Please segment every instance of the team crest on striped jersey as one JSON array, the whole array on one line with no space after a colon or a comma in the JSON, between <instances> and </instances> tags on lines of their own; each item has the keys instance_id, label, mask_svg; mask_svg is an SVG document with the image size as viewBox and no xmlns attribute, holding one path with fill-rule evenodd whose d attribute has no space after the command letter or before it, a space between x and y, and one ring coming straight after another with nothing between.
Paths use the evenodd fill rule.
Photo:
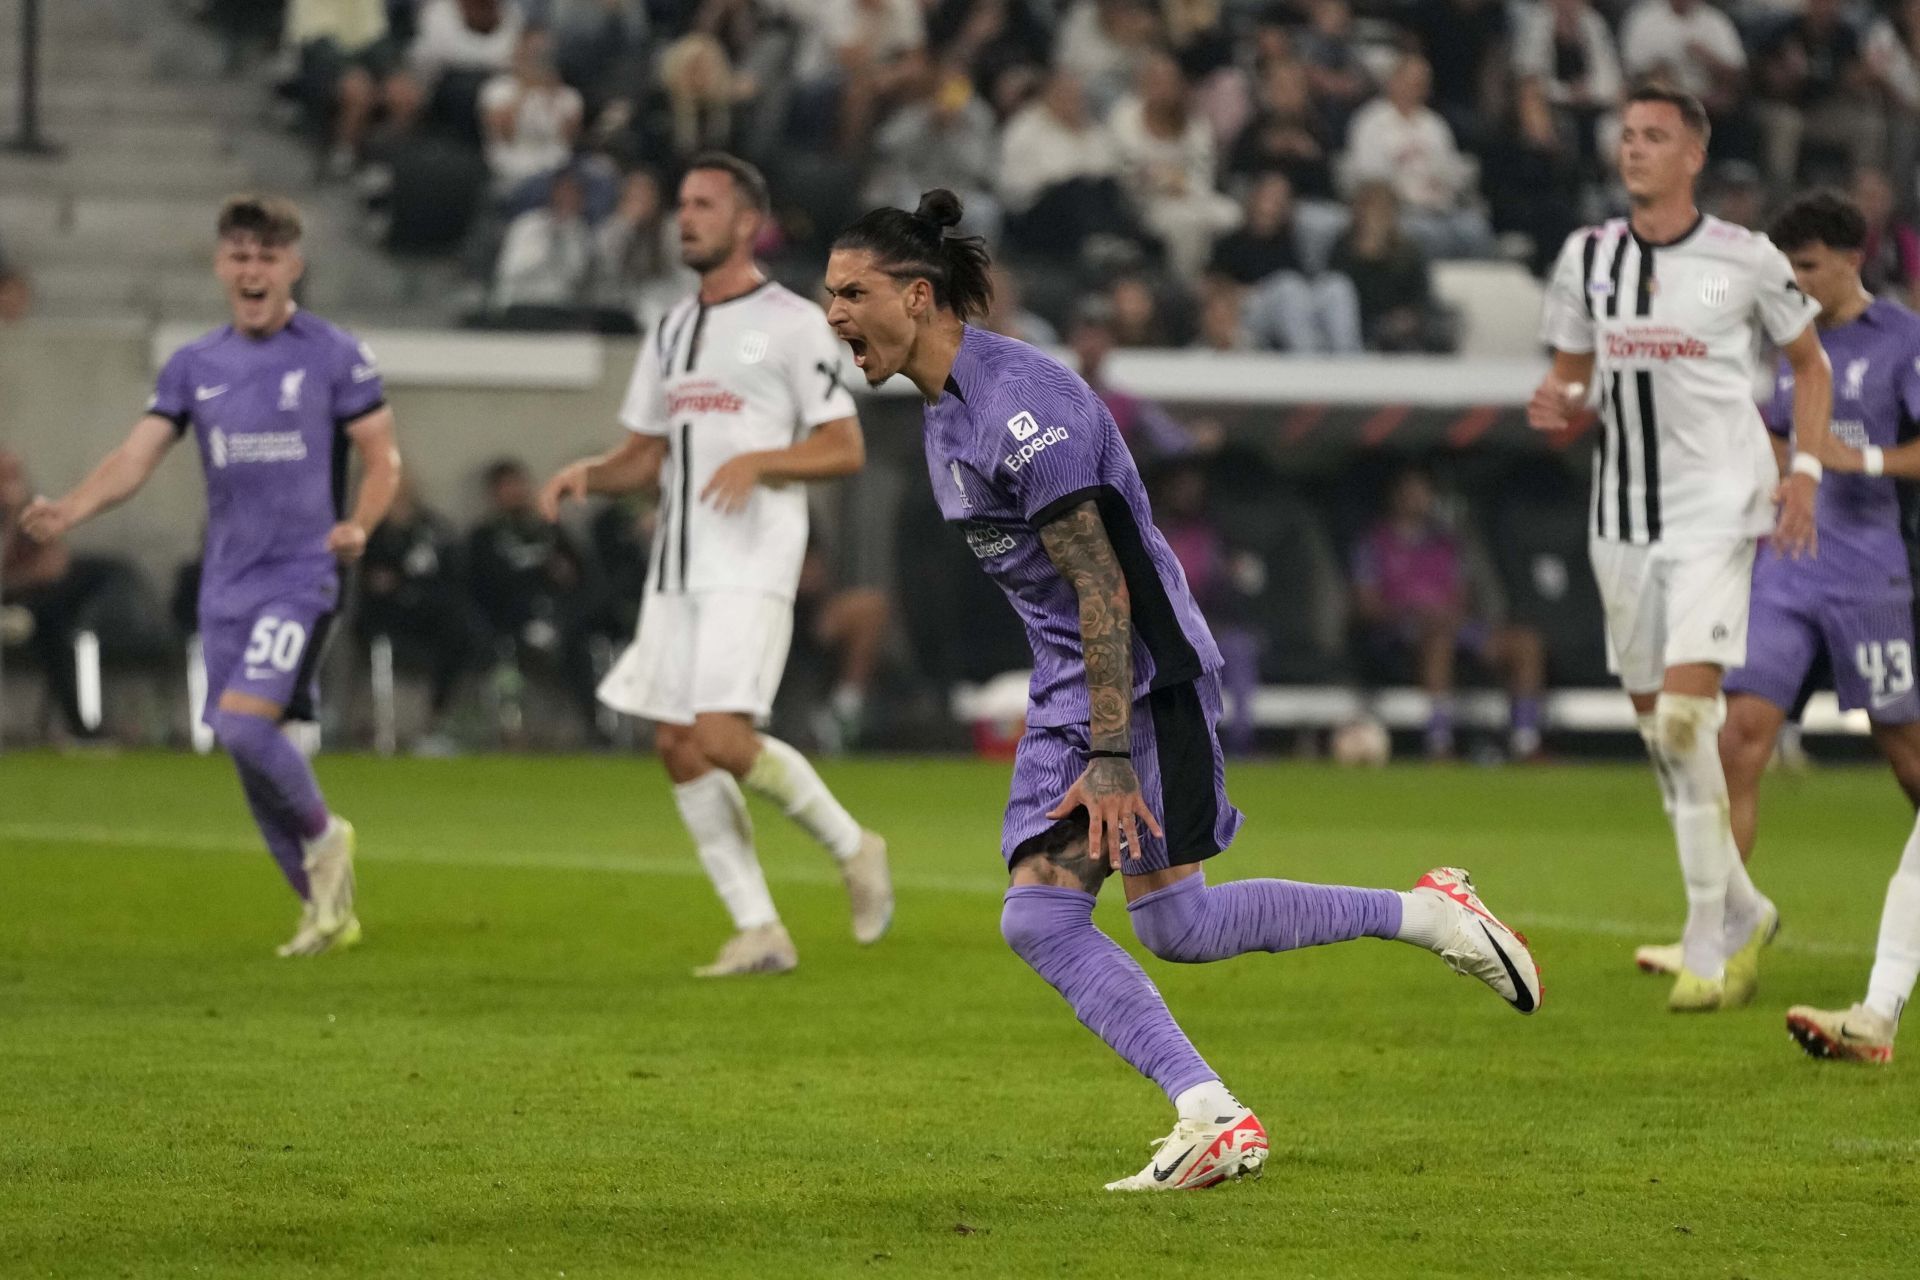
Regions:
<instances>
[{"instance_id":1,"label":"team crest on striped jersey","mask_svg":"<svg viewBox=\"0 0 1920 1280\"><path fill-rule=\"evenodd\" d=\"M756 330L747 330L741 334L737 352L739 361L744 364L755 364L764 359L769 349L769 336L764 332Z\"/></svg>"},{"instance_id":2,"label":"team crest on striped jersey","mask_svg":"<svg viewBox=\"0 0 1920 1280\"><path fill-rule=\"evenodd\" d=\"M1706 306L1720 306L1726 303L1730 294L1730 279L1723 275L1707 275L1702 279L1700 287L1700 299Z\"/></svg>"}]
</instances>

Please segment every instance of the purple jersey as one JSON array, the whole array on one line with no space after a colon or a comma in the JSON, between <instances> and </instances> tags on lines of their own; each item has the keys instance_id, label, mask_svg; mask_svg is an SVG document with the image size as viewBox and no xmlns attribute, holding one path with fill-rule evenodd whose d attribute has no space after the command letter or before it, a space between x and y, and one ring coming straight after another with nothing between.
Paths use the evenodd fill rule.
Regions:
<instances>
[{"instance_id":1,"label":"purple jersey","mask_svg":"<svg viewBox=\"0 0 1920 1280\"><path fill-rule=\"evenodd\" d=\"M1808 598L1868 600L1909 594L1912 583L1897 482L1891 478L1829 473L1820 486L1817 507L1818 554L1814 559L1796 560L1764 553L1756 561L1754 592L1783 599ZM1920 318L1891 302L1876 299L1860 317L1843 326L1818 331L1833 371L1832 434L1850 447L1894 447L1909 436L1920 413ZM1793 377L1783 362L1763 415L1769 430L1782 437L1791 433Z\"/></svg>"},{"instance_id":2,"label":"purple jersey","mask_svg":"<svg viewBox=\"0 0 1920 1280\"><path fill-rule=\"evenodd\" d=\"M959 525L976 557L1006 593L1027 631L1034 662L1027 722L1038 727L1085 723L1089 718L1077 595L1047 556L1037 530L1084 500L1095 500L1130 591L1134 629L1135 698L1220 670L1221 659L1172 549L1154 526L1144 486L1108 408L1078 375L1026 343L967 326L944 395L925 410L925 447L935 495L944 519Z\"/></svg>"},{"instance_id":3,"label":"purple jersey","mask_svg":"<svg viewBox=\"0 0 1920 1280\"><path fill-rule=\"evenodd\" d=\"M244 618L269 603L308 601L325 610L337 605L340 575L324 541L343 511L348 442L345 427L384 405L383 387L370 351L346 332L304 311L296 311L288 325L267 339L253 339L227 325L177 350L161 371L148 412L172 420L178 433L193 428L202 460L208 505L200 602L202 620Z\"/></svg>"}]
</instances>

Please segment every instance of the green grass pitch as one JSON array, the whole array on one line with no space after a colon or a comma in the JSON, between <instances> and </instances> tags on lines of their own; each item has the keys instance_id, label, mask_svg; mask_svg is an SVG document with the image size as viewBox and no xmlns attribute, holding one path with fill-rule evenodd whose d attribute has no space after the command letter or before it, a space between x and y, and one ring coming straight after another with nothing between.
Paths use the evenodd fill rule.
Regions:
<instances>
[{"instance_id":1,"label":"green grass pitch","mask_svg":"<svg viewBox=\"0 0 1920 1280\"><path fill-rule=\"evenodd\" d=\"M873 950L853 946L832 868L774 813L756 810L765 864L803 959L795 975L712 985L688 977L726 932L651 762L626 759L322 760L322 782L361 832L362 949L312 962L274 959L295 909L254 838L224 761L160 756L82 759L0 757L0 1274L71 1276L1427 1276L1913 1276L1920 1268L1920 1045L1890 1071L1809 1062L1782 1031L1788 1003L1848 1004L1864 987L1883 889L1908 828L1906 808L1883 770L1835 770L1767 782L1759 874L1787 921L1751 1010L1689 1019L1663 1012L1664 985L1631 970L1631 945L1675 933L1682 895L1651 780L1643 768L1338 770L1249 764L1231 775L1249 827L1213 872L1405 886L1432 864L1467 865L1491 905L1532 935L1546 974L1545 1008L1528 1020L1418 950L1373 941L1187 969L1147 962L1202 1052L1268 1124L1275 1153L1263 1180L1207 1193L1114 1198L1100 1184L1139 1168L1171 1118L1163 1098L1097 1043L998 938L1000 766L969 762L855 762L825 769L852 809L892 837L901 901L894 933ZM1132 946L1115 887L1099 919Z\"/></svg>"}]
</instances>

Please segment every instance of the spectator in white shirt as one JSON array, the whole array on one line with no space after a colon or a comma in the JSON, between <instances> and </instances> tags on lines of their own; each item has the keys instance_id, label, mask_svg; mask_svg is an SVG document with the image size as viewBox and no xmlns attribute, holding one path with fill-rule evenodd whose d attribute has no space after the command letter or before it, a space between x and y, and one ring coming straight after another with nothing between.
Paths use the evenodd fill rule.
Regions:
<instances>
[{"instance_id":1,"label":"spectator in white shirt","mask_svg":"<svg viewBox=\"0 0 1920 1280\"><path fill-rule=\"evenodd\" d=\"M1170 54L1154 53L1143 61L1135 79L1135 91L1119 101L1107 121L1118 150L1123 182L1150 230L1163 241L1171 269L1183 280L1197 279L1216 236L1240 223L1240 211L1235 202L1217 189L1217 162L1213 132L1204 116L1192 109L1184 76Z\"/></svg>"},{"instance_id":2,"label":"spectator in white shirt","mask_svg":"<svg viewBox=\"0 0 1920 1280\"><path fill-rule=\"evenodd\" d=\"M1425 59L1415 54L1402 57L1387 82L1384 93L1355 114L1348 138L1348 182L1384 181L1400 200L1403 230L1432 258L1485 256L1492 249L1492 237L1485 216L1475 204L1474 168L1462 154L1446 121L1427 104L1431 88L1431 71Z\"/></svg>"},{"instance_id":3,"label":"spectator in white shirt","mask_svg":"<svg viewBox=\"0 0 1920 1280\"><path fill-rule=\"evenodd\" d=\"M497 261L493 305L503 311L516 307L569 308L583 306L595 263L595 240L585 216L585 189L576 174L564 170L553 178L547 205L522 214L510 224Z\"/></svg>"},{"instance_id":4,"label":"spectator in white shirt","mask_svg":"<svg viewBox=\"0 0 1920 1280\"><path fill-rule=\"evenodd\" d=\"M1140 60L1155 47L1159 33L1158 16L1146 0L1077 0L1059 23L1054 50L1054 66L1078 75L1096 114L1104 116L1129 87Z\"/></svg>"},{"instance_id":5,"label":"spectator in white shirt","mask_svg":"<svg viewBox=\"0 0 1920 1280\"><path fill-rule=\"evenodd\" d=\"M1090 238L1104 233L1137 239L1139 234L1118 181L1119 156L1111 135L1091 113L1079 78L1071 72L1057 69L1048 79L1041 95L1014 115L1002 135L996 187L1007 216L1008 241L1033 253L1070 256L1083 250Z\"/></svg>"},{"instance_id":6,"label":"spectator in white shirt","mask_svg":"<svg viewBox=\"0 0 1920 1280\"><path fill-rule=\"evenodd\" d=\"M1636 80L1657 76L1701 100L1710 110L1728 105L1728 96L1736 96L1747 65L1747 54L1732 19L1705 0L1640 0L1626 15L1621 26L1620 51L1625 73Z\"/></svg>"},{"instance_id":7,"label":"spectator in white shirt","mask_svg":"<svg viewBox=\"0 0 1920 1280\"><path fill-rule=\"evenodd\" d=\"M407 69L393 77L388 92L390 114L402 128L417 120L431 105L436 118L469 126L477 119L476 105L479 88L489 76L508 71L525 21L515 0L423 0L418 16L415 37L407 52Z\"/></svg>"},{"instance_id":8,"label":"spectator in white shirt","mask_svg":"<svg viewBox=\"0 0 1920 1280\"><path fill-rule=\"evenodd\" d=\"M579 92L561 81L554 59L551 37L543 30L528 30L521 35L514 54L512 70L488 80L480 94L478 106L485 139L486 156L497 196L505 197L529 183L548 176L568 163L583 122L584 104Z\"/></svg>"},{"instance_id":9,"label":"spectator in white shirt","mask_svg":"<svg viewBox=\"0 0 1920 1280\"><path fill-rule=\"evenodd\" d=\"M1600 133L1619 101L1624 84L1613 36L1604 18L1585 0L1544 0L1540 4L1523 11L1517 23L1513 54L1516 76L1539 80L1563 127L1571 130L1584 160L1595 163L1601 154Z\"/></svg>"},{"instance_id":10,"label":"spectator in white shirt","mask_svg":"<svg viewBox=\"0 0 1920 1280\"><path fill-rule=\"evenodd\" d=\"M398 52L390 33L384 0L292 0L286 16L286 44L299 55L301 93L315 122L330 122L329 172L344 177L354 169L377 112L387 99L386 88L398 63Z\"/></svg>"},{"instance_id":11,"label":"spectator in white shirt","mask_svg":"<svg viewBox=\"0 0 1920 1280\"><path fill-rule=\"evenodd\" d=\"M1623 68L1630 81L1658 80L1695 95L1707 109L1711 123L1715 156L1758 162L1761 157L1759 129L1745 91L1750 59L1734 20L1708 0L1640 0L1624 17L1620 29L1619 44Z\"/></svg>"},{"instance_id":12,"label":"spectator in white shirt","mask_svg":"<svg viewBox=\"0 0 1920 1280\"><path fill-rule=\"evenodd\" d=\"M919 0L815 0L794 10L810 22L797 59L801 121L835 119L840 148L851 155L865 146L873 122L883 110L907 95L926 70L926 32Z\"/></svg>"}]
</instances>

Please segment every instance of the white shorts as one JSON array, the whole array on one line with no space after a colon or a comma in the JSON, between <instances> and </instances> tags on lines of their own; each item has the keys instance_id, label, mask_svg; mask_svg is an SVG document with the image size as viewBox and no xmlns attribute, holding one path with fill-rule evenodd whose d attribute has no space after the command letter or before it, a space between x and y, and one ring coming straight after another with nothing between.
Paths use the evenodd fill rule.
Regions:
<instances>
[{"instance_id":1,"label":"white shorts","mask_svg":"<svg viewBox=\"0 0 1920 1280\"><path fill-rule=\"evenodd\" d=\"M762 723L770 714L786 662L793 626L793 602L769 593L710 591L685 594L646 594L636 637L598 687L598 699L615 710L659 723L690 725L698 714L714 712L742 713Z\"/></svg>"},{"instance_id":2,"label":"white shorts","mask_svg":"<svg viewBox=\"0 0 1920 1280\"><path fill-rule=\"evenodd\" d=\"M1751 538L1681 547L1664 544L1640 545L1592 538L1589 551L1606 616L1609 667L1630 694L1657 693L1668 667L1702 662L1730 670L1745 664L1755 539Z\"/></svg>"}]
</instances>

